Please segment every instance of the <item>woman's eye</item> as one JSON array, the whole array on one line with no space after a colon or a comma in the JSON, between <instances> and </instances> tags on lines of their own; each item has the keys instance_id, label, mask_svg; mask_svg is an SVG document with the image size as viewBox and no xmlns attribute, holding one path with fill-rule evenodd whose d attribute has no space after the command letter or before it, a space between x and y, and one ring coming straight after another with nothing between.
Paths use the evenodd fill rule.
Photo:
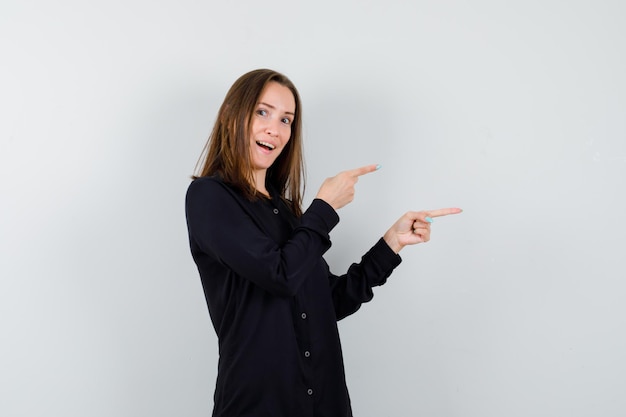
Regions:
<instances>
[{"instance_id":1,"label":"woman's eye","mask_svg":"<svg viewBox=\"0 0 626 417\"><path fill-rule=\"evenodd\" d=\"M259 109L255 112L259 115L262 116L266 116L268 114L266 110L264 109Z\"/></svg>"},{"instance_id":2,"label":"woman's eye","mask_svg":"<svg viewBox=\"0 0 626 417\"><path fill-rule=\"evenodd\" d=\"M283 118L282 121L285 124L291 124L291 120L288 118Z\"/></svg>"}]
</instances>

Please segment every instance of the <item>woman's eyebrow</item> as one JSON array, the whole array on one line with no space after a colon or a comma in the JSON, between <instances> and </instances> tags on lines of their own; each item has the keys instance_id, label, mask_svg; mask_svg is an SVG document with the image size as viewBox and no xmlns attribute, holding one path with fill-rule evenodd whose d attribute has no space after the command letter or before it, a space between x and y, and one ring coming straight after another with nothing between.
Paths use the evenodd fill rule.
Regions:
<instances>
[{"instance_id":1,"label":"woman's eyebrow","mask_svg":"<svg viewBox=\"0 0 626 417\"><path fill-rule=\"evenodd\" d=\"M263 102L259 102L259 105L263 105L270 108L274 110L276 110L276 107L268 103ZM294 116L296 115L292 112L290 112L286 111L285 114L288 114Z\"/></svg>"}]
</instances>

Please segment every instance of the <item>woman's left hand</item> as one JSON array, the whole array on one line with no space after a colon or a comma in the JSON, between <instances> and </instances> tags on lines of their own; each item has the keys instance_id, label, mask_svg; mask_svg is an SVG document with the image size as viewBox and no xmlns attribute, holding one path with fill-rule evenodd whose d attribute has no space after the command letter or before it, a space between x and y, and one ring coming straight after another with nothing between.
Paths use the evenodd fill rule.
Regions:
<instances>
[{"instance_id":1,"label":"woman's left hand","mask_svg":"<svg viewBox=\"0 0 626 417\"><path fill-rule=\"evenodd\" d=\"M463 211L459 208L446 208L442 209L416 212L408 212L395 222L383 237L385 241L394 252L398 253L404 246L427 242L430 240L431 225L435 217L457 214Z\"/></svg>"}]
</instances>

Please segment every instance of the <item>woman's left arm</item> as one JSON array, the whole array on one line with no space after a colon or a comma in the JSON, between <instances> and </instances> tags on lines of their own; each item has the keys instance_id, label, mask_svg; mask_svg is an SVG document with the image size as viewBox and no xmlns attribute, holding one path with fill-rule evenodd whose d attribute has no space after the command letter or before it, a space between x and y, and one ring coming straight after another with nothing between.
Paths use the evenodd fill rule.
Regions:
<instances>
[{"instance_id":1,"label":"woman's left arm","mask_svg":"<svg viewBox=\"0 0 626 417\"><path fill-rule=\"evenodd\" d=\"M417 212L408 212L395 222L385 234L362 258L361 262L352 264L346 274L341 276L335 276L329 272L330 285L337 318L339 320L357 311L362 303L370 301L373 295L372 287L383 285L394 269L402 261L398 254L404 246L427 242L430 238L430 227L435 217L461 213L459 207L434 210Z\"/></svg>"},{"instance_id":2,"label":"woman's left arm","mask_svg":"<svg viewBox=\"0 0 626 417\"><path fill-rule=\"evenodd\" d=\"M360 263L355 263L350 266L346 274L338 276L328 272L329 280L336 317L340 320L356 312L364 302L370 301L373 297L372 287L383 285L392 272L401 262L400 256L392 251L386 242L381 238L362 258Z\"/></svg>"}]
</instances>

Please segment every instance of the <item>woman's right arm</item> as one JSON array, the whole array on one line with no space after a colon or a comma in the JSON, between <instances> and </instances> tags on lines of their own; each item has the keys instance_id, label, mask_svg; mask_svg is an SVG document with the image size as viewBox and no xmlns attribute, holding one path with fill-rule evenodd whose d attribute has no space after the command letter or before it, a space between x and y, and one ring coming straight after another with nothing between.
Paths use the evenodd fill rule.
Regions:
<instances>
[{"instance_id":1,"label":"woman's right arm","mask_svg":"<svg viewBox=\"0 0 626 417\"><path fill-rule=\"evenodd\" d=\"M338 216L332 207L321 199L315 199L301 218L300 225L295 228L290 239L284 245L279 246L259 228L234 195L223 185L216 181L207 178L194 181L189 187L186 198L186 212L189 235L193 250L198 250L218 260L238 275L251 281L272 293L281 296L293 296L310 271L330 246L329 232L338 222Z\"/></svg>"}]
</instances>

